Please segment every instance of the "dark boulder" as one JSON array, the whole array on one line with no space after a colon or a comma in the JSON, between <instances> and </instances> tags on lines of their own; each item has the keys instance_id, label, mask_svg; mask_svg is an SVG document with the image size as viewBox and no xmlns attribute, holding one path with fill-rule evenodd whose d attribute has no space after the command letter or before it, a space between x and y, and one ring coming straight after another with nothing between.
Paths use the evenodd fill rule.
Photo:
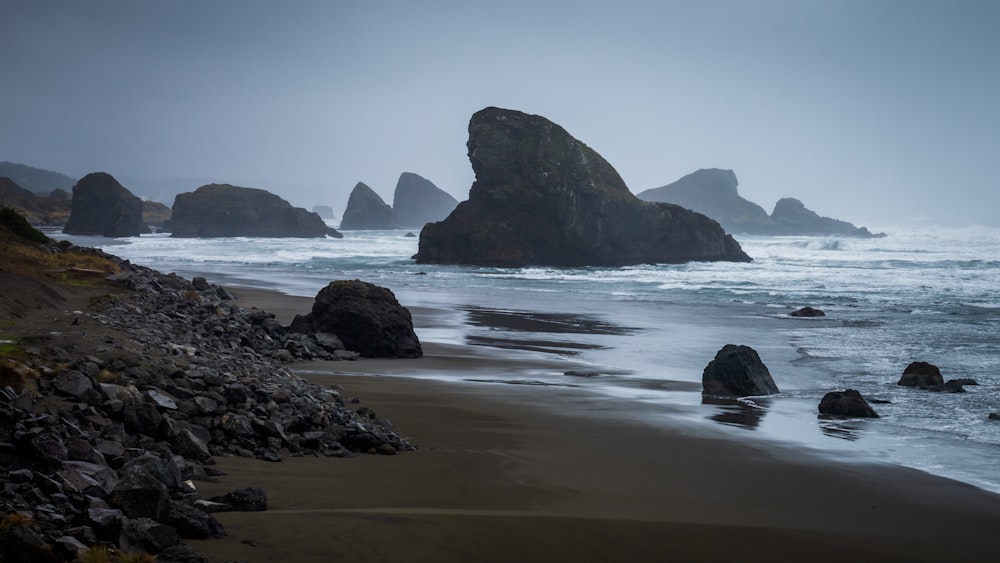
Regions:
<instances>
[{"instance_id":1,"label":"dark boulder","mask_svg":"<svg viewBox=\"0 0 1000 563\"><path fill-rule=\"evenodd\" d=\"M703 371L703 395L740 397L749 396L769 395L780 392L768 370L755 350L747 346L726 344L716 355Z\"/></svg>"},{"instance_id":2,"label":"dark boulder","mask_svg":"<svg viewBox=\"0 0 1000 563\"><path fill-rule=\"evenodd\" d=\"M807 306L799 309L788 314L794 317L818 317L825 316L825 312L821 310Z\"/></svg>"},{"instance_id":3,"label":"dark boulder","mask_svg":"<svg viewBox=\"0 0 1000 563\"><path fill-rule=\"evenodd\" d=\"M234 490L224 495L214 497L208 500L213 502L222 504L228 506L227 510L216 508L216 511L226 511L224 510L251 512L267 510L267 501L266 494L261 488L255 487L242 487Z\"/></svg>"},{"instance_id":4,"label":"dark boulder","mask_svg":"<svg viewBox=\"0 0 1000 563\"><path fill-rule=\"evenodd\" d=\"M938 367L929 363L920 361L916 361L909 364L905 369L900 379L897 384L901 386L917 387L923 389L938 388L942 388L944 384L944 380Z\"/></svg>"},{"instance_id":5,"label":"dark boulder","mask_svg":"<svg viewBox=\"0 0 1000 563\"><path fill-rule=\"evenodd\" d=\"M856 390L848 389L842 392L830 392L824 395L819 404L818 408L820 413L826 415L853 417L878 418L879 416L870 405L861 393Z\"/></svg>"},{"instance_id":6,"label":"dark boulder","mask_svg":"<svg viewBox=\"0 0 1000 563\"><path fill-rule=\"evenodd\" d=\"M359 182L351 192L346 209L343 215L340 226L341 230L386 230L399 228L399 223L396 215L392 208L376 193L364 183Z\"/></svg>"},{"instance_id":7,"label":"dark boulder","mask_svg":"<svg viewBox=\"0 0 1000 563\"><path fill-rule=\"evenodd\" d=\"M170 509L170 501L168 489L157 479L148 473L137 468L132 468L124 473L112 492L110 499L113 504L122 510L124 514L130 518L149 518L158 522L166 522Z\"/></svg>"},{"instance_id":8,"label":"dark boulder","mask_svg":"<svg viewBox=\"0 0 1000 563\"><path fill-rule=\"evenodd\" d=\"M265 190L221 184L208 184L192 192L178 194L174 201L171 221L172 237L186 238L197 237L298 237L302 238L343 237L338 231L326 225L318 215L301 208L294 207L284 199Z\"/></svg>"},{"instance_id":9,"label":"dark boulder","mask_svg":"<svg viewBox=\"0 0 1000 563\"><path fill-rule=\"evenodd\" d=\"M416 174L404 171L400 176L395 189L393 201L393 209L398 219L399 226L403 228L422 228L426 223L443 220L453 211L458 204L456 199L426 179Z\"/></svg>"},{"instance_id":10,"label":"dark boulder","mask_svg":"<svg viewBox=\"0 0 1000 563\"><path fill-rule=\"evenodd\" d=\"M178 535L185 539L206 539L223 537L227 534L222 524L212 515L198 508L180 501L171 501L169 515L166 523L175 528Z\"/></svg>"},{"instance_id":11,"label":"dark boulder","mask_svg":"<svg viewBox=\"0 0 1000 563\"><path fill-rule=\"evenodd\" d=\"M571 136L563 128L539 116L492 107L474 113L469 125L468 153L476 178L467 199L442 221L424 225L415 259L420 263L452 263L507 267L531 265L572 266L600 265L609 266L648 263L676 263L698 260L750 261L737 242L712 219L672 204L643 202L631 193L615 169L594 150Z\"/></svg>"},{"instance_id":12,"label":"dark boulder","mask_svg":"<svg viewBox=\"0 0 1000 563\"><path fill-rule=\"evenodd\" d=\"M63 233L75 235L101 235L107 237L122 237L139 236L144 229L142 201L123 186L111 175L103 172L96 172L83 177L73 188L71 214L63 229Z\"/></svg>"},{"instance_id":13,"label":"dark boulder","mask_svg":"<svg viewBox=\"0 0 1000 563\"><path fill-rule=\"evenodd\" d=\"M341 280L332 282L317 294L311 312L307 315L297 317L290 327L291 331L309 333L331 333L339 336L346 348L357 352L366 357L413 358L422 356L422 348L413 328L412 318L409 310L399 304L392 292L388 289L358 280Z\"/></svg>"}]
</instances>

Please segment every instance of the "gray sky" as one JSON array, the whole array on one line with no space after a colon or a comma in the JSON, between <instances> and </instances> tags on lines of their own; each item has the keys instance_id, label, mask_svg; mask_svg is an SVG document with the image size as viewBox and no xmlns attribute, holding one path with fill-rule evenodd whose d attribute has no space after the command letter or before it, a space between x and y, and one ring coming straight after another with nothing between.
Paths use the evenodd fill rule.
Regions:
<instances>
[{"instance_id":1,"label":"gray sky","mask_svg":"<svg viewBox=\"0 0 1000 563\"><path fill-rule=\"evenodd\" d=\"M770 211L778 197L794 196L819 213L874 227L923 223L1000 225L1000 110L1000 2L941 0L543 1L366 1L0 0L0 158L78 176L99 169L120 177L207 178L274 191L299 206L332 205L340 217L353 184L362 180L389 202L400 172L417 172L463 201L474 178L464 149L470 115L488 105L544 115L599 152L615 166L633 192L664 185L699 168L732 168L740 179L740 193Z\"/></svg>"}]
</instances>

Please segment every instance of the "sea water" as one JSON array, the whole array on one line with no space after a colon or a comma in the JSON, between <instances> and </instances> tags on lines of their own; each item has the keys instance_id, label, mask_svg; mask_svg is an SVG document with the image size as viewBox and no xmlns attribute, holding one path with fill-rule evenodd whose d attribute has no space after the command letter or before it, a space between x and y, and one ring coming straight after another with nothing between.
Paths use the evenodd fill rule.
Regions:
<instances>
[{"instance_id":1,"label":"sea water","mask_svg":"<svg viewBox=\"0 0 1000 563\"><path fill-rule=\"evenodd\" d=\"M886 238L736 236L753 263L697 263L606 268L497 268L415 264L418 239L400 231L346 231L343 239L175 239L163 234L121 239L66 237L79 244L98 247L139 264L189 277L204 276L214 283L260 287L310 297L334 279L360 279L390 288L403 305L449 309L458 315L456 326L438 325L417 330L424 340L500 347L512 354L528 353L560 356L584 366L572 377L563 372L497 373L487 381L578 386L650 407L662 406L733 433L779 441L790 447L910 466L1000 492L1000 422L987 417L1000 408L1000 229L889 229ZM747 344L758 351L782 391L778 395L717 404L702 404L700 373L723 344ZM878 401L879 419L829 420L817 417L817 404L825 392L850 388ZM936 393L897 386L903 368L919 359L939 366L945 378L972 378L980 383L961 394ZM807 305L827 312L823 318L793 318L787 313Z\"/></svg>"}]
</instances>

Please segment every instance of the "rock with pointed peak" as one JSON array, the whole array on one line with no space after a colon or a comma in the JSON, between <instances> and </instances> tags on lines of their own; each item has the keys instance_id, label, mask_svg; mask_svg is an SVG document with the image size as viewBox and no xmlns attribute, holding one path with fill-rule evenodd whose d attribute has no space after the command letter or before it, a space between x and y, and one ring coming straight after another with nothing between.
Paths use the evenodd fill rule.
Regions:
<instances>
[{"instance_id":1,"label":"rock with pointed peak","mask_svg":"<svg viewBox=\"0 0 1000 563\"><path fill-rule=\"evenodd\" d=\"M532 265L571 266L609 266L648 263L676 263L698 260L750 261L737 242L710 218L673 204L643 202L631 193L615 169L595 151L569 134L565 129L543 117L491 106L474 114L469 125L468 153L476 178L468 197L443 221L427 224L420 234L417 263L451 263L509 267Z\"/></svg>"},{"instance_id":2,"label":"rock with pointed peak","mask_svg":"<svg viewBox=\"0 0 1000 563\"><path fill-rule=\"evenodd\" d=\"M350 194L347 207L343 215L340 226L340 230L386 230L399 228L397 216L391 207L376 193L368 186L362 182L358 182Z\"/></svg>"}]
</instances>

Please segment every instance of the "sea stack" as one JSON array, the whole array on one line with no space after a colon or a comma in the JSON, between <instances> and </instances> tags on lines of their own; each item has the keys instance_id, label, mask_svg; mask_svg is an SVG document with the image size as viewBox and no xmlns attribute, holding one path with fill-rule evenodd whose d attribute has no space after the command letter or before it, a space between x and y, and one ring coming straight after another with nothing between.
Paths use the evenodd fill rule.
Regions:
<instances>
[{"instance_id":1,"label":"sea stack","mask_svg":"<svg viewBox=\"0 0 1000 563\"><path fill-rule=\"evenodd\" d=\"M631 193L615 169L598 153L546 118L491 106L474 114L469 125L468 153L476 178L466 199L443 221L428 224L422 229L416 261L420 263L445 263L508 267L532 265L568 266L614 266L647 263L678 263L690 261L751 261L735 240L724 232L719 224L705 216L671 204L643 202Z\"/></svg>"},{"instance_id":2,"label":"sea stack","mask_svg":"<svg viewBox=\"0 0 1000 563\"><path fill-rule=\"evenodd\" d=\"M200 187L195 191L176 195L172 211L172 237L184 238L201 237L296 237L300 238L343 237L338 231L326 225L318 215L301 208L294 207L287 201L265 190L221 184L211 184Z\"/></svg>"},{"instance_id":3,"label":"sea stack","mask_svg":"<svg viewBox=\"0 0 1000 563\"><path fill-rule=\"evenodd\" d=\"M63 233L75 235L99 235L107 237L122 237L139 236L144 229L143 220L143 202L118 182L112 175L102 172L96 172L84 176L73 188L73 196L70 216L63 229Z\"/></svg>"},{"instance_id":4,"label":"sea stack","mask_svg":"<svg viewBox=\"0 0 1000 563\"><path fill-rule=\"evenodd\" d=\"M375 191L362 182L358 182L350 194L347 206L343 214L340 226L340 230L389 230L399 228L398 220L394 211Z\"/></svg>"},{"instance_id":5,"label":"sea stack","mask_svg":"<svg viewBox=\"0 0 1000 563\"><path fill-rule=\"evenodd\" d=\"M393 209L398 219L399 227L420 229L427 223L441 220L447 217L455 208L458 204L457 200L449 194L428 180L416 174L404 171L400 176L395 189L393 201Z\"/></svg>"}]
</instances>

